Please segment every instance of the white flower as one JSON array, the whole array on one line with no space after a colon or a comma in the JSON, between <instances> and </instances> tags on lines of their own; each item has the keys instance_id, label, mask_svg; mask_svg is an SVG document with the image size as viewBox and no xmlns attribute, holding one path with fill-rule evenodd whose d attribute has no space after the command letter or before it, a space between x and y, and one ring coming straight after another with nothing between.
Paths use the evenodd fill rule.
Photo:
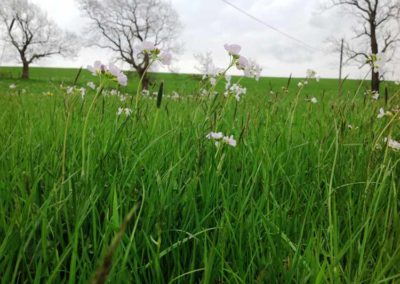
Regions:
<instances>
[{"instance_id":1,"label":"white flower","mask_svg":"<svg viewBox=\"0 0 400 284\"><path fill-rule=\"evenodd\" d=\"M210 140L212 139L213 140L219 140L223 138L224 136L222 132L211 132L205 137Z\"/></svg>"},{"instance_id":2,"label":"white flower","mask_svg":"<svg viewBox=\"0 0 400 284\"><path fill-rule=\"evenodd\" d=\"M86 94L86 89L83 87L82 86L79 90L82 98L83 99Z\"/></svg>"},{"instance_id":3,"label":"white flower","mask_svg":"<svg viewBox=\"0 0 400 284\"><path fill-rule=\"evenodd\" d=\"M9 89L15 89L16 87L16 85L15 84L11 84L10 86L9 84Z\"/></svg>"},{"instance_id":4,"label":"white flower","mask_svg":"<svg viewBox=\"0 0 400 284\"><path fill-rule=\"evenodd\" d=\"M179 99L180 97L179 93L178 93L175 91L173 91L171 95L171 98L174 99Z\"/></svg>"},{"instance_id":5,"label":"white flower","mask_svg":"<svg viewBox=\"0 0 400 284\"><path fill-rule=\"evenodd\" d=\"M150 93L149 90L145 89L143 89L142 92L142 96L148 97L149 95L150 97Z\"/></svg>"},{"instance_id":6,"label":"white flower","mask_svg":"<svg viewBox=\"0 0 400 284\"><path fill-rule=\"evenodd\" d=\"M253 78L257 81L259 80L262 70L262 69L255 61L251 60L249 60L243 71L244 71L244 75L247 77Z\"/></svg>"},{"instance_id":7,"label":"white flower","mask_svg":"<svg viewBox=\"0 0 400 284\"><path fill-rule=\"evenodd\" d=\"M167 65L171 65L172 59L172 54L169 52L168 51L161 53L161 56L160 54L159 60L160 60L162 64Z\"/></svg>"},{"instance_id":8,"label":"white flower","mask_svg":"<svg viewBox=\"0 0 400 284\"><path fill-rule=\"evenodd\" d=\"M312 102L310 103L316 104L318 102L316 97L312 97L310 101Z\"/></svg>"},{"instance_id":9,"label":"white flower","mask_svg":"<svg viewBox=\"0 0 400 284\"><path fill-rule=\"evenodd\" d=\"M304 86L302 82L300 82L296 85L300 88Z\"/></svg>"},{"instance_id":10,"label":"white flower","mask_svg":"<svg viewBox=\"0 0 400 284\"><path fill-rule=\"evenodd\" d=\"M132 111L130 108L123 108L119 107L117 113L118 117L119 116L123 114L127 117L131 115Z\"/></svg>"},{"instance_id":11,"label":"white flower","mask_svg":"<svg viewBox=\"0 0 400 284\"><path fill-rule=\"evenodd\" d=\"M233 147L236 147L237 146L237 142L234 138L232 134L231 136L227 136L223 137L223 142L224 142L229 145Z\"/></svg>"},{"instance_id":12,"label":"white flower","mask_svg":"<svg viewBox=\"0 0 400 284\"><path fill-rule=\"evenodd\" d=\"M311 69L307 69L306 74L306 76L309 80L310 79L316 78L316 73L317 75L316 71L315 71Z\"/></svg>"},{"instance_id":13,"label":"white flower","mask_svg":"<svg viewBox=\"0 0 400 284\"><path fill-rule=\"evenodd\" d=\"M225 44L224 47L226 51L228 51L229 54L235 56L239 56L239 54L241 50L241 46L236 44Z\"/></svg>"},{"instance_id":14,"label":"white flower","mask_svg":"<svg viewBox=\"0 0 400 284\"><path fill-rule=\"evenodd\" d=\"M72 94L74 91L74 87L70 86L71 87L68 87L66 91L68 95Z\"/></svg>"},{"instance_id":15,"label":"white flower","mask_svg":"<svg viewBox=\"0 0 400 284\"><path fill-rule=\"evenodd\" d=\"M397 141L390 138L385 138L384 141L387 142L388 147L391 148L395 150L400 150L400 142Z\"/></svg>"},{"instance_id":16,"label":"white flower","mask_svg":"<svg viewBox=\"0 0 400 284\"><path fill-rule=\"evenodd\" d=\"M88 82L87 85L88 87L94 90L95 90L96 86L93 82Z\"/></svg>"},{"instance_id":17,"label":"white flower","mask_svg":"<svg viewBox=\"0 0 400 284\"><path fill-rule=\"evenodd\" d=\"M247 89L243 87L238 84L234 84L224 93L225 97L228 97L230 94L234 96L237 101L240 101L242 95L247 93Z\"/></svg>"},{"instance_id":18,"label":"white flower","mask_svg":"<svg viewBox=\"0 0 400 284\"><path fill-rule=\"evenodd\" d=\"M379 92L374 91L372 94L372 99L377 100L378 100L380 96Z\"/></svg>"},{"instance_id":19,"label":"white flower","mask_svg":"<svg viewBox=\"0 0 400 284\"><path fill-rule=\"evenodd\" d=\"M210 79L210 83L212 86L216 86L217 81L216 78L212 77Z\"/></svg>"},{"instance_id":20,"label":"white flower","mask_svg":"<svg viewBox=\"0 0 400 284\"><path fill-rule=\"evenodd\" d=\"M385 116L385 112L383 108L380 108L379 110L379 114L377 116L378 119L380 119L384 117Z\"/></svg>"}]
</instances>

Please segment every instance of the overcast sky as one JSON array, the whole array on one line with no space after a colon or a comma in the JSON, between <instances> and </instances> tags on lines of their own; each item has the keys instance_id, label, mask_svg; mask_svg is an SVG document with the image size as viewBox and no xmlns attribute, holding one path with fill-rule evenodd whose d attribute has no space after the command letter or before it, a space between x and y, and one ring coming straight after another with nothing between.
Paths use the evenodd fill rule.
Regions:
<instances>
[{"instance_id":1,"label":"overcast sky","mask_svg":"<svg viewBox=\"0 0 400 284\"><path fill-rule=\"evenodd\" d=\"M180 38L183 43L183 52L178 57L174 65L175 70L188 73L196 71L194 67L197 63L193 54L211 51L217 65L222 67L226 66L228 59L223 47L224 43L237 43L243 47L242 54L255 60L263 67L263 76L282 76L287 77L291 72L295 76L304 76L307 68L315 69L322 77L338 77L338 68L339 54L329 51L327 39L331 37L339 38L343 36L350 37L349 28L351 24L341 10L337 9L323 11L320 7L324 0L230 0L230 2L265 22L305 42L317 50L311 50L249 18L220 0L169 0L179 13L184 29ZM84 29L85 21L74 0L32 0L47 11L49 16L55 20L61 27L79 33ZM112 60L112 52L90 48L82 50L78 57L73 60L65 60L61 58L52 58L38 63L43 66L55 66L76 67L85 66L98 59L106 62ZM365 75L366 70L360 70L355 66L347 66L345 72L353 78L359 78Z\"/></svg>"}]
</instances>

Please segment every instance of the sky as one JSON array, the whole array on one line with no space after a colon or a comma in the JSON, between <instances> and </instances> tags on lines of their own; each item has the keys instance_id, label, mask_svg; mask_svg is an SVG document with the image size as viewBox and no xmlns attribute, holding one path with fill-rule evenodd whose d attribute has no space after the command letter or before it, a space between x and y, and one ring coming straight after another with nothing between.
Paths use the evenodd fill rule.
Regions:
<instances>
[{"instance_id":1,"label":"sky","mask_svg":"<svg viewBox=\"0 0 400 284\"><path fill-rule=\"evenodd\" d=\"M211 52L217 67L225 67L228 63L228 58L223 46L227 43L235 43L242 46L242 54L256 61L263 69L262 75L272 77L287 77L291 74L296 77L304 77L307 69L316 70L321 77L334 78L338 76L339 54L333 50L329 38L350 38L352 21L340 8L328 9L321 9L322 5L330 0L229 0L230 2L270 25L296 38L300 39L313 49L308 48L291 39L286 37L250 18L220 0L168 0L178 12L183 28L180 40L183 44L182 52L176 56L173 68L174 72L189 73L197 72L195 68L198 63L194 55L200 53ZM31 0L46 11L51 18L63 28L78 33L83 31L87 22L74 0ZM96 48L84 48L75 59L66 59L55 57L40 61L37 65L43 66L66 67L75 67L86 66L99 59L104 62L111 61L114 56L110 51ZM354 64L344 67L344 73L351 78L362 78L367 73L367 69L360 69ZM400 74L394 74L395 79L400 78Z\"/></svg>"}]
</instances>

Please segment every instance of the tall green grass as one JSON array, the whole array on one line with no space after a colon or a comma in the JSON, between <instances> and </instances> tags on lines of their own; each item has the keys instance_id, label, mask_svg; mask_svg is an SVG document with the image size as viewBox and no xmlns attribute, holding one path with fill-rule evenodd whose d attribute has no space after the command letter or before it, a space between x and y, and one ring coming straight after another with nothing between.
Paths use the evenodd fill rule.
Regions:
<instances>
[{"instance_id":1,"label":"tall green grass","mask_svg":"<svg viewBox=\"0 0 400 284\"><path fill-rule=\"evenodd\" d=\"M72 84L76 70L54 71L33 69L33 81L25 82L12 78L0 80L0 278L3 283L84 283L92 279L103 280L107 277L109 283L336 283L395 283L400 280L399 153L386 147L383 138L389 136L400 139L398 116L376 119L380 107L394 107L398 102L399 92L393 89L388 106L384 106L384 100L374 101L355 92L360 82L348 81L344 97L337 97L336 80L322 80L320 84L312 82L302 90L297 89L295 78L286 94L281 87L286 85L287 79L263 79L258 83L243 81L249 91L238 104L234 99L227 102L220 96L213 105L218 111L226 104L217 129L210 129L210 123L216 116L207 117L210 101L195 96L199 81L189 75L152 74L155 81L164 80L167 94L175 90L182 94L179 101L164 97L159 110L154 99L142 98L140 112L127 117L116 115L118 107L128 104L115 97L100 96L94 101L95 92L89 92L83 101L79 95L68 95L59 88L60 83ZM226 146L218 148L205 137L212 130L234 135L238 142L237 148ZM78 84L96 80L84 72ZM126 92L133 94L137 79L132 78ZM317 105L307 101L312 95L318 98ZM16 82L18 90L9 90L8 85ZM42 95L51 90L52 96ZM25 87L28 93L19 92Z\"/></svg>"}]
</instances>

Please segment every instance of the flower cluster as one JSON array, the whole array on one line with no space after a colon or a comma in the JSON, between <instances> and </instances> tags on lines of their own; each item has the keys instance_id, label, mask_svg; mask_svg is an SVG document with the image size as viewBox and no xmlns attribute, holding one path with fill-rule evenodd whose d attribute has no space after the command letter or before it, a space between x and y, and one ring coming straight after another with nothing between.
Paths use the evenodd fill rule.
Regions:
<instances>
[{"instance_id":1,"label":"flower cluster","mask_svg":"<svg viewBox=\"0 0 400 284\"><path fill-rule=\"evenodd\" d=\"M229 136L223 136L225 135L221 132L211 132L205 137L210 140L214 140L216 146L220 146L222 144L220 143L226 144L232 147L236 147L237 146L237 142L234 138L233 135Z\"/></svg>"},{"instance_id":2,"label":"flower cluster","mask_svg":"<svg viewBox=\"0 0 400 284\"><path fill-rule=\"evenodd\" d=\"M236 83L232 85L230 85L230 81L229 81L226 86L226 89L224 95L225 97L232 96L239 102L241 98L241 95L243 95L247 93L247 89L243 87Z\"/></svg>"},{"instance_id":3,"label":"flower cluster","mask_svg":"<svg viewBox=\"0 0 400 284\"><path fill-rule=\"evenodd\" d=\"M130 108L125 108L119 107L117 112L117 116L121 116L123 114L127 117L131 115L132 111Z\"/></svg>"},{"instance_id":4,"label":"flower cluster","mask_svg":"<svg viewBox=\"0 0 400 284\"><path fill-rule=\"evenodd\" d=\"M392 116L393 114L391 112L387 111L385 112L384 108L381 108L380 107L379 112L377 116L378 119L380 119L386 116Z\"/></svg>"},{"instance_id":5,"label":"flower cluster","mask_svg":"<svg viewBox=\"0 0 400 284\"><path fill-rule=\"evenodd\" d=\"M105 75L108 77L115 78L118 82L119 84L123 86L127 86L127 84L128 80L126 75L116 66L112 63L107 66L101 63L101 61L95 61L93 66L87 66L87 69L95 76L101 75Z\"/></svg>"},{"instance_id":6,"label":"flower cluster","mask_svg":"<svg viewBox=\"0 0 400 284\"><path fill-rule=\"evenodd\" d=\"M247 59L247 58L241 55L240 56L241 47L240 45L234 44L225 44L224 47L225 49L232 58L234 64L236 65L237 69L243 71L245 76L248 77L256 79L257 81L259 80L262 69L255 61Z\"/></svg>"},{"instance_id":7,"label":"flower cluster","mask_svg":"<svg viewBox=\"0 0 400 284\"><path fill-rule=\"evenodd\" d=\"M384 142L388 144L387 145L388 147L393 149L397 151L400 150L400 142L397 141L390 138L386 138L385 137Z\"/></svg>"},{"instance_id":8,"label":"flower cluster","mask_svg":"<svg viewBox=\"0 0 400 284\"><path fill-rule=\"evenodd\" d=\"M155 46L155 44L151 42L147 41L143 41L139 47L139 51L146 55L150 56L151 59L155 61L159 61L164 65L171 65L172 61L172 55L170 52L166 51L161 52L161 50Z\"/></svg>"}]
</instances>

